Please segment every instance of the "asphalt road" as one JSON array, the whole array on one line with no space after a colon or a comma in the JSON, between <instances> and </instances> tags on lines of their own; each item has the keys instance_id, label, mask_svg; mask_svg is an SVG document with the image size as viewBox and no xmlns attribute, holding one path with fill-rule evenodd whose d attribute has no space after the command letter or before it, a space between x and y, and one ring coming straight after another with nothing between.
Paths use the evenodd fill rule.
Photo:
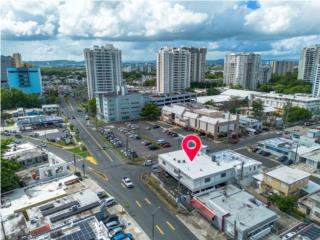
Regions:
<instances>
[{"instance_id":1,"label":"asphalt road","mask_svg":"<svg viewBox=\"0 0 320 240\"><path fill-rule=\"evenodd\" d=\"M155 239L164 239L173 240L186 239L190 240L197 239L178 219L173 213L169 211L155 195L147 189L147 187L141 182L140 177L145 168L141 166L131 165L127 164L114 153L112 148L106 145L100 135L87 126L83 113L78 113L75 108L76 102L72 100L72 104L67 104L62 106L65 114L70 117L74 115L76 119L71 119L72 124L78 129L81 138L92 156L94 157L96 164L86 161L86 167L90 176L115 197L119 203L129 207L128 211L136 220L148 235L152 236L152 213L156 208L160 207L155 216ZM121 178L124 176L130 177L135 185L134 189L126 189L121 183ZM102 148L103 146L107 146L105 151ZM103 174L103 178L99 173Z\"/></svg>"}]
</instances>

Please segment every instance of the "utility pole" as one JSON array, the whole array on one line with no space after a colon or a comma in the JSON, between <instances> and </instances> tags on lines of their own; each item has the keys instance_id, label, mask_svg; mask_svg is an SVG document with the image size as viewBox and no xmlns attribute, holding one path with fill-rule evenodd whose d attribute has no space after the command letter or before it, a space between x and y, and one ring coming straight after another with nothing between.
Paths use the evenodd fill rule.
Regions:
<instances>
[{"instance_id":1,"label":"utility pole","mask_svg":"<svg viewBox=\"0 0 320 240\"><path fill-rule=\"evenodd\" d=\"M83 158L82 168L83 172L83 176L85 177L85 158Z\"/></svg>"},{"instance_id":2,"label":"utility pole","mask_svg":"<svg viewBox=\"0 0 320 240\"><path fill-rule=\"evenodd\" d=\"M76 158L75 154L73 154L74 166L74 172L76 172Z\"/></svg>"}]
</instances>

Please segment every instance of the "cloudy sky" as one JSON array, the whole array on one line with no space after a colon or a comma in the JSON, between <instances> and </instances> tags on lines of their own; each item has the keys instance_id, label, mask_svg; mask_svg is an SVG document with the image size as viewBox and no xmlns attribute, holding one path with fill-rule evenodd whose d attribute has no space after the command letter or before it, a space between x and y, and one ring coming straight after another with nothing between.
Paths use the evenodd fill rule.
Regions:
<instances>
[{"instance_id":1,"label":"cloudy sky","mask_svg":"<svg viewBox=\"0 0 320 240\"><path fill-rule=\"evenodd\" d=\"M260 53L264 59L297 59L302 46L320 43L320 0L270 0L248 1L233 0L221 1L214 0L208 1L180 1L144 0L101 1L83 0L0 0L2 6L0 23L1 35L1 53L7 55L21 51L24 60L54 60L58 59L83 60L83 48L112 43L122 50L123 60L154 60L157 50L163 45L174 46L189 45L209 48L207 59L222 59L226 53L245 51L252 51Z\"/></svg>"}]
</instances>

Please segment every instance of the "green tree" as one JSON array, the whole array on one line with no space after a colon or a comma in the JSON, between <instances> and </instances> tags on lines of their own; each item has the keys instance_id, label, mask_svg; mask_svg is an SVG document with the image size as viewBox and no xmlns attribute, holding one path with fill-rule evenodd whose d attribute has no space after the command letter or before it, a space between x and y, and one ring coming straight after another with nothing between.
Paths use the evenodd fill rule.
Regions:
<instances>
[{"instance_id":1,"label":"green tree","mask_svg":"<svg viewBox=\"0 0 320 240\"><path fill-rule=\"evenodd\" d=\"M148 87L152 86L156 86L156 80L154 79L150 80L148 80L144 81L143 86Z\"/></svg>"},{"instance_id":2,"label":"green tree","mask_svg":"<svg viewBox=\"0 0 320 240\"><path fill-rule=\"evenodd\" d=\"M257 100L252 101L252 112L253 116L259 118L257 119L261 119L263 115L264 105L263 107L263 102L259 99Z\"/></svg>"},{"instance_id":3,"label":"green tree","mask_svg":"<svg viewBox=\"0 0 320 240\"><path fill-rule=\"evenodd\" d=\"M289 108L285 109L284 116L286 122L290 122L290 123L299 121L304 120L308 120L312 118L313 114L309 110L295 106L293 107L287 107Z\"/></svg>"},{"instance_id":4,"label":"green tree","mask_svg":"<svg viewBox=\"0 0 320 240\"><path fill-rule=\"evenodd\" d=\"M211 87L207 89L207 95L219 95L220 93L221 92L217 89L213 87Z\"/></svg>"},{"instance_id":5,"label":"green tree","mask_svg":"<svg viewBox=\"0 0 320 240\"><path fill-rule=\"evenodd\" d=\"M88 101L88 111L90 115L90 116L95 117L96 117L97 110L96 107L96 99L94 98Z\"/></svg>"},{"instance_id":6,"label":"green tree","mask_svg":"<svg viewBox=\"0 0 320 240\"><path fill-rule=\"evenodd\" d=\"M41 106L39 98L36 94L27 94L23 93L20 89L11 88L9 89L1 89L1 109L4 110L12 109L20 107L28 108L39 107Z\"/></svg>"},{"instance_id":7,"label":"green tree","mask_svg":"<svg viewBox=\"0 0 320 240\"><path fill-rule=\"evenodd\" d=\"M215 105L213 100L212 99L210 100L205 102L204 105L208 105L213 106Z\"/></svg>"},{"instance_id":8,"label":"green tree","mask_svg":"<svg viewBox=\"0 0 320 240\"><path fill-rule=\"evenodd\" d=\"M268 92L272 91L276 91L278 93L290 94L301 93L311 93L312 88L312 84L304 81L300 80L297 79L297 73L292 73L288 72L283 75L273 74L269 83L262 84L258 87L260 91Z\"/></svg>"},{"instance_id":9,"label":"green tree","mask_svg":"<svg viewBox=\"0 0 320 240\"><path fill-rule=\"evenodd\" d=\"M281 196L276 194L272 194L272 195L268 197L268 202L275 204L280 210L288 213L292 213L292 212L296 207L297 198L296 200L294 197L288 196Z\"/></svg>"},{"instance_id":10,"label":"green tree","mask_svg":"<svg viewBox=\"0 0 320 240\"><path fill-rule=\"evenodd\" d=\"M151 102L145 104L141 112L141 116L145 118L153 120L158 119L161 114L161 112L159 108L155 103Z\"/></svg>"},{"instance_id":11,"label":"green tree","mask_svg":"<svg viewBox=\"0 0 320 240\"><path fill-rule=\"evenodd\" d=\"M233 86L232 84L230 87L232 89L236 89L240 90L244 88L239 84L237 84Z\"/></svg>"},{"instance_id":12,"label":"green tree","mask_svg":"<svg viewBox=\"0 0 320 240\"><path fill-rule=\"evenodd\" d=\"M14 159L7 160L2 157L4 152L7 150L8 146L12 141L12 139L4 139L6 140L1 140L1 187L1 191L3 192L11 190L20 186L20 181L19 177L14 173L21 168L21 165Z\"/></svg>"}]
</instances>

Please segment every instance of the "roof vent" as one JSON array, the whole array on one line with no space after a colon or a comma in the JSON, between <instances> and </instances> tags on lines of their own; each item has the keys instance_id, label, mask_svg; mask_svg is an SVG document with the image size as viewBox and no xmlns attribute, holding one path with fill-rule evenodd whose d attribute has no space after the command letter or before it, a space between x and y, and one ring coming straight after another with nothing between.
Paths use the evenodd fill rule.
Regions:
<instances>
[{"instance_id":1,"label":"roof vent","mask_svg":"<svg viewBox=\"0 0 320 240\"><path fill-rule=\"evenodd\" d=\"M178 160L178 163L181 163L181 160Z\"/></svg>"}]
</instances>

